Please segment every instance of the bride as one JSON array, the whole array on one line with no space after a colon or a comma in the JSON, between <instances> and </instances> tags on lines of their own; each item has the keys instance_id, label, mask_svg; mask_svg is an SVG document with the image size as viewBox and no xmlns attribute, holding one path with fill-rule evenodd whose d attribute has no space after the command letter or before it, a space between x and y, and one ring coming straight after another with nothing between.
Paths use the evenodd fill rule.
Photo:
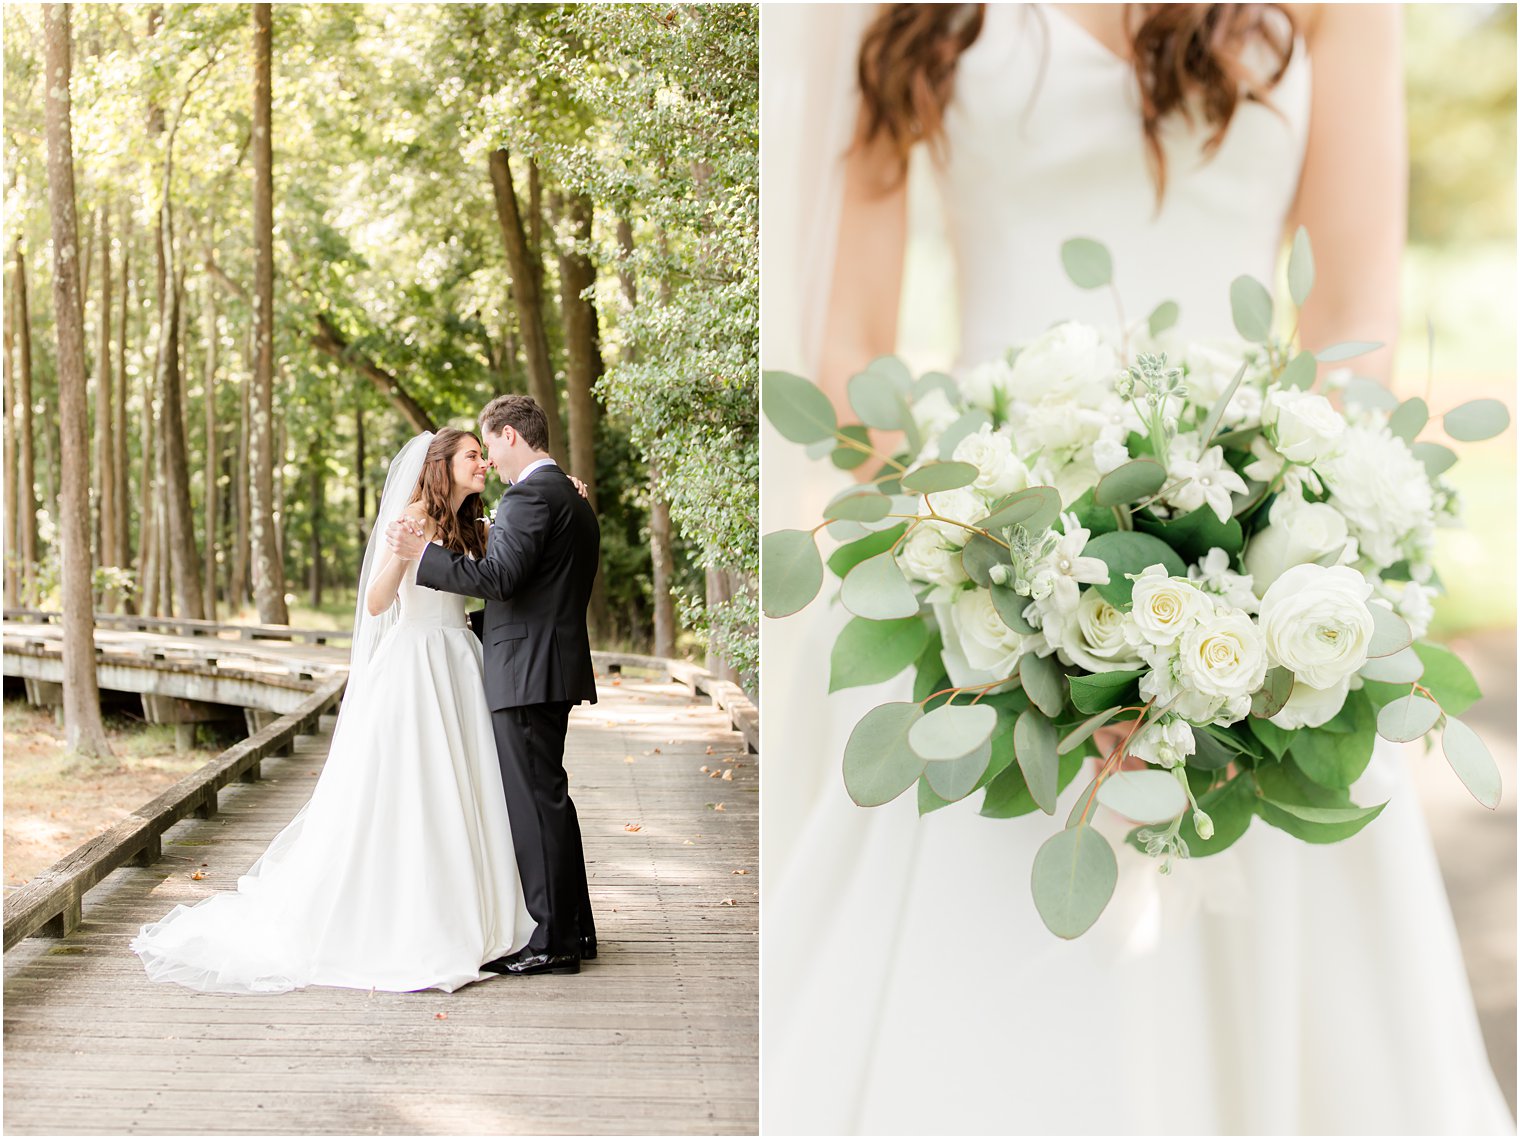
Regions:
<instances>
[{"instance_id":1,"label":"bride","mask_svg":"<svg viewBox=\"0 0 1520 1139\"><path fill-rule=\"evenodd\" d=\"M1439 873L1402 755L1380 747L1355 798L1390 804L1372 826L1344 844L1310 848L1259 822L1228 851L1157 876L1154 863L1119 841L1120 881L1108 910L1082 939L1065 943L1046 931L1028 895L1031 859L1048 832L1031 821L979 818L976 797L918 818L912 792L879 809L850 803L838 772L845 738L866 709L903 696L908 679L827 696L829 650L845 618L822 598L800 614L764 625L765 710L771 759L764 787L763 1121L766 1133L1459 1133L1515 1131L1487 1061ZM1312 235L1319 273L1299 334L1313 348L1348 339L1395 341L1406 183L1397 10L1358 6L992 4L765 10L765 365L813 376L843 411L845 379L894 347L907 238L906 157L912 144L928 143L955 263L961 365L971 366L1065 318L1113 327L1113 298L1067 284L1058 251L1068 237L1094 237L1112 250L1118 291L1132 320L1173 299L1185 339L1230 338L1229 281L1245 272L1269 283L1283 235L1302 223ZM763 531L811 525L849 477L807 459L766 427ZM1392 352L1382 351L1358 369L1386 380ZM1080 779L1055 808L1064 819Z\"/></svg>"},{"instance_id":2,"label":"bride","mask_svg":"<svg viewBox=\"0 0 1520 1139\"><path fill-rule=\"evenodd\" d=\"M463 597L416 586L416 562L399 562L382 541L387 525L402 517L427 528L429 538L463 554L483 555L486 525L480 499L488 467L477 437L446 427L414 437L393 460L361 571L349 681L325 766L310 800L230 893L221 893L145 926L131 944L152 979L222 993L273 993L313 984L390 991L455 988L492 975L481 967L524 946L535 926L524 905L482 677L482 649L466 623Z\"/></svg>"}]
</instances>

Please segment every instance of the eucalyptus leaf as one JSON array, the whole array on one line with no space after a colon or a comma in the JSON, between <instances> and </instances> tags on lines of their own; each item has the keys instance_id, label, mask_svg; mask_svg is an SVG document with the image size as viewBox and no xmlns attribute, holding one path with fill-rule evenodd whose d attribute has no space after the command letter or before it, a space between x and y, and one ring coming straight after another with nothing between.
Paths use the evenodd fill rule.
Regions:
<instances>
[{"instance_id":1,"label":"eucalyptus leaf","mask_svg":"<svg viewBox=\"0 0 1520 1139\"><path fill-rule=\"evenodd\" d=\"M1315 352L1315 356L1320 363L1338 363L1381 349L1384 345L1380 342L1348 341L1334 344Z\"/></svg>"},{"instance_id":2,"label":"eucalyptus leaf","mask_svg":"<svg viewBox=\"0 0 1520 1139\"><path fill-rule=\"evenodd\" d=\"M1031 635L1037 631L1034 625L1023 615L1030 603L1030 599L1018 593L1010 586L993 584L989 589L993 606L1006 625L1014 631L1024 635Z\"/></svg>"},{"instance_id":3,"label":"eucalyptus leaf","mask_svg":"<svg viewBox=\"0 0 1520 1139\"><path fill-rule=\"evenodd\" d=\"M1301 309L1310 293L1315 279L1315 266L1307 230L1301 225L1295 233L1290 253L1287 273L1289 292L1295 306Z\"/></svg>"},{"instance_id":4,"label":"eucalyptus leaf","mask_svg":"<svg viewBox=\"0 0 1520 1139\"><path fill-rule=\"evenodd\" d=\"M905 378L900 388L890 382L882 372L868 369L849 378L847 385L847 394L850 404L863 424L885 430L901 430L912 416L905 396L909 381Z\"/></svg>"},{"instance_id":5,"label":"eucalyptus leaf","mask_svg":"<svg viewBox=\"0 0 1520 1139\"><path fill-rule=\"evenodd\" d=\"M1115 705L1100 712L1093 714L1069 731L1059 741L1057 747L1059 752L1063 754L1089 738L1098 730L1108 723L1121 709L1122 705Z\"/></svg>"},{"instance_id":6,"label":"eucalyptus leaf","mask_svg":"<svg viewBox=\"0 0 1520 1139\"><path fill-rule=\"evenodd\" d=\"M1370 659L1390 656L1410 646L1414 637L1407 622L1391 608L1381 604L1368 604L1367 608L1373 619L1373 633L1368 645L1367 654Z\"/></svg>"},{"instance_id":7,"label":"eucalyptus leaf","mask_svg":"<svg viewBox=\"0 0 1520 1139\"><path fill-rule=\"evenodd\" d=\"M1269 719L1282 710L1291 695L1294 685L1294 677L1290 670L1284 667L1279 666L1268 669L1261 689L1252 696L1251 715L1263 719Z\"/></svg>"},{"instance_id":8,"label":"eucalyptus leaf","mask_svg":"<svg viewBox=\"0 0 1520 1139\"><path fill-rule=\"evenodd\" d=\"M1390 390L1381 384L1363 377L1353 377L1346 385L1343 391L1343 400L1349 406L1356 406L1384 411L1391 414L1397 407L1400 401Z\"/></svg>"},{"instance_id":9,"label":"eucalyptus leaf","mask_svg":"<svg viewBox=\"0 0 1520 1139\"><path fill-rule=\"evenodd\" d=\"M1264 821L1295 836L1303 841L1319 844L1337 842L1356 834L1381 812L1386 803L1371 807L1319 807L1280 803L1259 797L1256 802L1257 813Z\"/></svg>"},{"instance_id":10,"label":"eucalyptus leaf","mask_svg":"<svg viewBox=\"0 0 1520 1139\"><path fill-rule=\"evenodd\" d=\"M1394 653L1379 657L1370 657L1358 673L1363 679L1396 684L1410 684L1420 679L1424 669L1424 664L1412 647L1406 647Z\"/></svg>"},{"instance_id":11,"label":"eucalyptus leaf","mask_svg":"<svg viewBox=\"0 0 1520 1139\"><path fill-rule=\"evenodd\" d=\"M1036 908L1047 927L1060 938L1071 939L1079 936L1093 925L1112 897L1117 878L1117 863L1112 849L1105 838L1091 826L1085 825L1059 831L1042 845L1034 858L1031 873L1031 887Z\"/></svg>"},{"instance_id":12,"label":"eucalyptus leaf","mask_svg":"<svg viewBox=\"0 0 1520 1139\"><path fill-rule=\"evenodd\" d=\"M1424 400L1418 397L1411 397L1400 404L1390 417L1389 428L1393 434L1407 442L1412 442L1425 427L1429 420L1429 409Z\"/></svg>"},{"instance_id":13,"label":"eucalyptus leaf","mask_svg":"<svg viewBox=\"0 0 1520 1139\"><path fill-rule=\"evenodd\" d=\"M763 536L761 549L763 610L767 616L775 618L784 617L803 609L816 597L823 580L822 562L812 532L799 530L779 530Z\"/></svg>"},{"instance_id":14,"label":"eucalyptus leaf","mask_svg":"<svg viewBox=\"0 0 1520 1139\"><path fill-rule=\"evenodd\" d=\"M928 626L916 616L892 621L873 621L856 617L847 623L837 639L831 654L829 692L883 682L899 674L916 660L928 642L930 634Z\"/></svg>"},{"instance_id":15,"label":"eucalyptus leaf","mask_svg":"<svg viewBox=\"0 0 1520 1139\"><path fill-rule=\"evenodd\" d=\"M1163 332L1175 326L1179 318L1180 310L1176 302L1168 300L1160 303L1151 313L1147 321L1149 334L1153 337L1159 336Z\"/></svg>"},{"instance_id":16,"label":"eucalyptus leaf","mask_svg":"<svg viewBox=\"0 0 1520 1139\"><path fill-rule=\"evenodd\" d=\"M1086 238L1073 238L1063 243L1060 253L1063 266L1069 278L1080 288L1089 289L1099 288L1112 283L1112 263L1108 249L1097 241Z\"/></svg>"},{"instance_id":17,"label":"eucalyptus leaf","mask_svg":"<svg viewBox=\"0 0 1520 1139\"><path fill-rule=\"evenodd\" d=\"M1085 675L1074 675L1069 679L1072 703L1080 712L1093 713L1117 704L1122 707L1131 701L1127 698L1133 695L1138 681L1149 670L1143 669L1115 671ZM1022 661L1029 659L1027 654L1021 661L1021 674L1023 669Z\"/></svg>"},{"instance_id":18,"label":"eucalyptus leaf","mask_svg":"<svg viewBox=\"0 0 1520 1139\"><path fill-rule=\"evenodd\" d=\"M896 561L895 556L889 551L865 559L848 572L841 583L840 601L848 611L856 616L877 620L887 620L914 616L919 611L919 603Z\"/></svg>"},{"instance_id":19,"label":"eucalyptus leaf","mask_svg":"<svg viewBox=\"0 0 1520 1139\"><path fill-rule=\"evenodd\" d=\"M959 388L954 378L942 372L930 372L923 375L911 386L910 398L914 403L936 389L941 391L953 406L962 400ZM907 365L895 357L883 357L882 360L893 360L901 366L905 375L907 374Z\"/></svg>"},{"instance_id":20,"label":"eucalyptus leaf","mask_svg":"<svg viewBox=\"0 0 1520 1139\"><path fill-rule=\"evenodd\" d=\"M1466 442L1475 442L1485 440L1501 433L1508 427L1510 419L1508 410L1502 402L1494 399L1479 399L1466 402L1447 412L1442 418L1443 429L1454 439Z\"/></svg>"},{"instance_id":21,"label":"eucalyptus leaf","mask_svg":"<svg viewBox=\"0 0 1520 1139\"><path fill-rule=\"evenodd\" d=\"M930 463L904 476L901 481L903 489L920 494L949 491L970 485L980 474L978 468L967 462L944 461Z\"/></svg>"},{"instance_id":22,"label":"eucalyptus leaf","mask_svg":"<svg viewBox=\"0 0 1520 1139\"><path fill-rule=\"evenodd\" d=\"M1119 609L1130 604L1134 584L1127 575L1139 575L1151 565L1160 563L1170 576L1185 577L1187 572L1185 563L1167 543L1152 535L1135 531L1117 531L1091 538L1082 550L1082 556L1100 559L1107 565L1109 572L1108 581L1094 586L1104 598Z\"/></svg>"},{"instance_id":23,"label":"eucalyptus leaf","mask_svg":"<svg viewBox=\"0 0 1520 1139\"><path fill-rule=\"evenodd\" d=\"M862 522L872 522L882 520L891 511L892 503L890 498L870 488L850 488L833 499L823 510L823 517L830 520L844 519Z\"/></svg>"},{"instance_id":24,"label":"eucalyptus leaf","mask_svg":"<svg viewBox=\"0 0 1520 1139\"><path fill-rule=\"evenodd\" d=\"M1271 294L1261 282L1249 276L1242 275L1233 280L1230 287L1230 298L1233 321L1238 332L1247 340L1255 343L1264 344L1271 340L1273 309Z\"/></svg>"},{"instance_id":25,"label":"eucalyptus leaf","mask_svg":"<svg viewBox=\"0 0 1520 1139\"><path fill-rule=\"evenodd\" d=\"M1048 718L1036 709L1032 708L1022 713L1016 720L1013 733L1015 754L1029 791L1045 814L1053 814L1058 793L1057 783L1059 763L1054 726Z\"/></svg>"},{"instance_id":26,"label":"eucalyptus leaf","mask_svg":"<svg viewBox=\"0 0 1520 1139\"><path fill-rule=\"evenodd\" d=\"M989 740L997 724L997 711L988 704L953 704L947 703L927 713L914 726L909 735L909 746L925 760L942 761L959 759L975 751Z\"/></svg>"},{"instance_id":27,"label":"eucalyptus leaf","mask_svg":"<svg viewBox=\"0 0 1520 1139\"><path fill-rule=\"evenodd\" d=\"M867 558L891 548L906 530L907 522L899 522L890 529L868 535L835 550L828 559L828 567L835 576L842 578L856 565Z\"/></svg>"},{"instance_id":28,"label":"eucalyptus leaf","mask_svg":"<svg viewBox=\"0 0 1520 1139\"><path fill-rule=\"evenodd\" d=\"M988 766L993 751L990 738L976 749L959 759L948 761L931 761L926 763L924 775L932 790L941 798L948 802L954 802L966 797L977 787Z\"/></svg>"},{"instance_id":29,"label":"eucalyptus leaf","mask_svg":"<svg viewBox=\"0 0 1520 1139\"><path fill-rule=\"evenodd\" d=\"M1033 651L1025 653L1019 660L1018 673L1024 690L1033 704L1048 717L1052 718L1060 714L1065 702L1062 673L1053 656L1042 657Z\"/></svg>"},{"instance_id":30,"label":"eucalyptus leaf","mask_svg":"<svg viewBox=\"0 0 1520 1139\"><path fill-rule=\"evenodd\" d=\"M1141 824L1157 824L1171 821L1189 807L1189 801L1176 776L1167 771L1149 769L1113 772L1099 785L1097 796L1099 803L1123 816Z\"/></svg>"},{"instance_id":31,"label":"eucalyptus leaf","mask_svg":"<svg viewBox=\"0 0 1520 1139\"><path fill-rule=\"evenodd\" d=\"M1215 435L1223 420L1224 415L1246 372L1246 363L1243 361L1230 383L1213 405L1199 434L1200 444L1200 455L1207 452Z\"/></svg>"},{"instance_id":32,"label":"eucalyptus leaf","mask_svg":"<svg viewBox=\"0 0 1520 1139\"><path fill-rule=\"evenodd\" d=\"M837 468L843 470L854 470L868 462L873 456L870 449L870 439L868 429L862 425L852 424L840 428L838 432L840 442L828 451L832 464ZM852 441L859 446L852 446L844 442L844 438Z\"/></svg>"},{"instance_id":33,"label":"eucalyptus leaf","mask_svg":"<svg viewBox=\"0 0 1520 1139\"><path fill-rule=\"evenodd\" d=\"M1442 732L1442 747L1448 762L1472 795L1483 805L1491 809L1497 808L1502 794L1502 782L1498 768L1486 744L1466 723L1453 717L1448 717Z\"/></svg>"},{"instance_id":34,"label":"eucalyptus leaf","mask_svg":"<svg viewBox=\"0 0 1520 1139\"><path fill-rule=\"evenodd\" d=\"M1458 457L1455 452L1441 444L1421 441L1413 443L1410 448L1413 455L1425 466L1427 474L1433 479L1448 470L1457 462Z\"/></svg>"},{"instance_id":35,"label":"eucalyptus leaf","mask_svg":"<svg viewBox=\"0 0 1520 1139\"><path fill-rule=\"evenodd\" d=\"M991 426L991 417L984 411L976 409L964 414L942 433L938 442L939 454L952 457L956 447L963 439L978 432L985 426Z\"/></svg>"},{"instance_id":36,"label":"eucalyptus leaf","mask_svg":"<svg viewBox=\"0 0 1520 1139\"><path fill-rule=\"evenodd\" d=\"M1007 547L981 534L975 534L970 537L960 553L961 564L968 577L979 587L988 588L992 585L990 572L995 565L1011 565L1011 558Z\"/></svg>"},{"instance_id":37,"label":"eucalyptus leaf","mask_svg":"<svg viewBox=\"0 0 1520 1139\"><path fill-rule=\"evenodd\" d=\"M1317 363L1313 354L1306 351L1300 351L1294 355L1284 367L1278 379L1279 384L1285 388L1303 390L1307 390L1313 386L1317 377Z\"/></svg>"},{"instance_id":38,"label":"eucalyptus leaf","mask_svg":"<svg viewBox=\"0 0 1520 1139\"><path fill-rule=\"evenodd\" d=\"M1061 511L1061 500L1059 492L1048 486L1034 486L1001 498L994 505L991 513L975 524L980 528L992 531L999 531L1014 525L1021 525L1031 532L1041 532L1049 528Z\"/></svg>"},{"instance_id":39,"label":"eucalyptus leaf","mask_svg":"<svg viewBox=\"0 0 1520 1139\"><path fill-rule=\"evenodd\" d=\"M1412 694L1385 705L1377 715L1377 732L1386 739L1396 742L1409 742L1424 736L1434 727L1441 714L1441 707L1425 697Z\"/></svg>"},{"instance_id":40,"label":"eucalyptus leaf","mask_svg":"<svg viewBox=\"0 0 1520 1139\"><path fill-rule=\"evenodd\" d=\"M852 800L862 806L876 806L889 802L915 783L923 772L925 761L911 750L907 741L909 731L924 715L917 703L896 702L878 706L867 713L857 724L846 743L843 763L845 786Z\"/></svg>"},{"instance_id":41,"label":"eucalyptus leaf","mask_svg":"<svg viewBox=\"0 0 1520 1139\"><path fill-rule=\"evenodd\" d=\"M1100 507L1112 507L1138 501L1155 493L1166 483L1166 468L1154 459L1142 458L1124 463L1101 477L1094 488L1094 503Z\"/></svg>"},{"instance_id":42,"label":"eucalyptus leaf","mask_svg":"<svg viewBox=\"0 0 1520 1139\"><path fill-rule=\"evenodd\" d=\"M787 372L771 370L762 374L762 405L765 415L782 435L793 442L806 444L833 437L837 427L837 417L827 396L809 380Z\"/></svg>"}]
</instances>

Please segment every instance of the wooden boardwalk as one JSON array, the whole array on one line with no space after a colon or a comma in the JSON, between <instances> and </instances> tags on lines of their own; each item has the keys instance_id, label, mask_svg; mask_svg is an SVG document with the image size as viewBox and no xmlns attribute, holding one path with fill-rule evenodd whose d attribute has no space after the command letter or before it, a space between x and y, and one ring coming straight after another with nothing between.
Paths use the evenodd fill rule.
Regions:
<instances>
[{"instance_id":1,"label":"wooden boardwalk","mask_svg":"<svg viewBox=\"0 0 1520 1139\"><path fill-rule=\"evenodd\" d=\"M119 868L86 898L83 925L66 940L30 939L5 955L4 1126L14 1134L492 1134L755 1133L757 1124L758 766L725 714L674 683L604 678L600 702L573 713L567 765L584 835L601 954L578 975L493 979L453 993L388 994L314 988L275 996L228 997L148 982L127 944L141 924L236 880L305 800L325 757L328 735L302 736L293 755L264 762L264 780L225 789L217 816L180 822L165 835L163 860L148 868ZM708 777L702 766L733 777Z\"/></svg>"}]
</instances>

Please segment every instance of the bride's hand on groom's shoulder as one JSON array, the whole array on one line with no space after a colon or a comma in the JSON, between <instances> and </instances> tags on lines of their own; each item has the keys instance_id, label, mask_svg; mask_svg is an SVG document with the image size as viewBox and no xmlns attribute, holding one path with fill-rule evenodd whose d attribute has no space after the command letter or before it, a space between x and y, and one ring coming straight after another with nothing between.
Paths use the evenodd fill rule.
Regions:
<instances>
[{"instance_id":1,"label":"bride's hand on groom's shoulder","mask_svg":"<svg viewBox=\"0 0 1520 1139\"><path fill-rule=\"evenodd\" d=\"M581 497L589 501L589 495L587 485L575 475L566 475L575 487Z\"/></svg>"}]
</instances>

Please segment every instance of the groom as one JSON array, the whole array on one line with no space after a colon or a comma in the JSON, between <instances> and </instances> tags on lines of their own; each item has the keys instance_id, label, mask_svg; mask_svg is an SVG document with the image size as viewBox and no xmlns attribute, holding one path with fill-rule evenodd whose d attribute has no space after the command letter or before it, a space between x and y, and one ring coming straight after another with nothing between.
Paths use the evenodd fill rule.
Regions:
<instances>
[{"instance_id":1,"label":"groom","mask_svg":"<svg viewBox=\"0 0 1520 1139\"><path fill-rule=\"evenodd\" d=\"M525 395L503 395L489 402L479 420L491 465L511 484L499 504L484 557L478 561L430 543L398 523L387 532L388 545L403 559L419 558L417 584L487 600L483 628L485 682L526 908L538 924L527 945L517 953L485 964L488 971L521 975L579 972L581 960L596 957L596 944L580 830L563 763L568 714L575 703L597 701L586 614L599 559L599 527L593 510L548 454L547 420L539 404Z\"/></svg>"}]
</instances>

